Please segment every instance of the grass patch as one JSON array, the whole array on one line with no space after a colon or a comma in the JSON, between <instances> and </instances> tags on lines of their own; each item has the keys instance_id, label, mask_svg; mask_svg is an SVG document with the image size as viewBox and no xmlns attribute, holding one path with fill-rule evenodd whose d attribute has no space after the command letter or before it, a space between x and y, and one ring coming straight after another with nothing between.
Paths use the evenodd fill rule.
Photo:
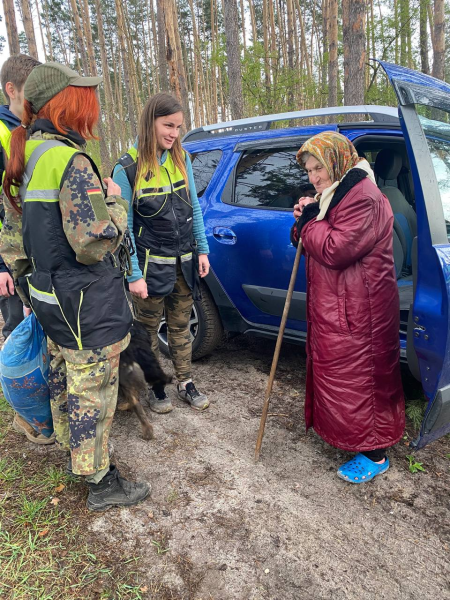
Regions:
<instances>
[{"instance_id":1,"label":"grass patch","mask_svg":"<svg viewBox=\"0 0 450 600\"><path fill-rule=\"evenodd\" d=\"M86 487L80 482L76 482L65 474L64 465L58 466L47 462L47 457L39 452L24 454L23 438L13 433L6 438L9 432L13 413L6 401L0 395L0 430L3 434L0 438L3 456L0 460L0 599L5 600L118 600L143 600L148 598L145 587L140 584L138 571L139 559L132 557L124 557L122 548L107 547L101 541L89 538L88 523L95 517L85 510Z\"/></svg>"},{"instance_id":2,"label":"grass patch","mask_svg":"<svg viewBox=\"0 0 450 600\"><path fill-rule=\"evenodd\" d=\"M8 433L10 422L12 421L13 411L12 409L2 394L0 392L0 443L1 445Z\"/></svg>"}]
</instances>

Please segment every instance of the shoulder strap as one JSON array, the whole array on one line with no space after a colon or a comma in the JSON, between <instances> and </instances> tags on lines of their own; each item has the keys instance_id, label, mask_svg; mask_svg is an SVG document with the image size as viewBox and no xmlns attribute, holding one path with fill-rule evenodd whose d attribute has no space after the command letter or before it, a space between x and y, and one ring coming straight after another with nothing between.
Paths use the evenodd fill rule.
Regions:
<instances>
[{"instance_id":1,"label":"shoulder strap","mask_svg":"<svg viewBox=\"0 0 450 600\"><path fill-rule=\"evenodd\" d=\"M132 190L134 189L135 182L137 171L137 164L131 155L127 152L119 158L115 166L120 165L124 169L129 183Z\"/></svg>"},{"instance_id":2,"label":"shoulder strap","mask_svg":"<svg viewBox=\"0 0 450 600\"><path fill-rule=\"evenodd\" d=\"M44 153L54 147L61 146L67 147L67 145L62 142L55 140L50 140L42 143L33 151L29 158L24 172L23 179L22 183L19 189L19 197L24 199L27 187L30 181L37 163Z\"/></svg>"}]
</instances>

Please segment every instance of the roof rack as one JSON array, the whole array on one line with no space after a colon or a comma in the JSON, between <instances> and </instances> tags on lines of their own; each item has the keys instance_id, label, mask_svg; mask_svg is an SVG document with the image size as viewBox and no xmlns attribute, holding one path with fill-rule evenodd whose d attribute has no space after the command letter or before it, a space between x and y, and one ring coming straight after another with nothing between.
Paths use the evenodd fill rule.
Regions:
<instances>
[{"instance_id":1,"label":"roof rack","mask_svg":"<svg viewBox=\"0 0 450 600\"><path fill-rule=\"evenodd\" d=\"M382 123L398 123L398 109L393 107L370 105L357 105L353 106L331 107L283 113L248 118L208 125L192 130L184 136L183 142L191 141L208 138L212 136L216 136L220 137L228 135L235 135L241 133L248 133L270 129L271 124L278 121L310 118L337 115L360 114L369 114L373 122Z\"/></svg>"}]
</instances>

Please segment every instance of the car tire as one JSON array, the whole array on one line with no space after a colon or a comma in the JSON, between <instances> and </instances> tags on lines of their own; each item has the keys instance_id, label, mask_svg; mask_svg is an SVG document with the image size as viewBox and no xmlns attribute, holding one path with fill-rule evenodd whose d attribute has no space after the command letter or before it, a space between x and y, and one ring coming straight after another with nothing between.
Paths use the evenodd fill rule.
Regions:
<instances>
[{"instance_id":1,"label":"car tire","mask_svg":"<svg viewBox=\"0 0 450 600\"><path fill-rule=\"evenodd\" d=\"M190 322L190 327L192 343L192 360L195 361L211 353L223 339L223 328L218 310L210 292L205 284L202 281L200 285L201 293L201 299L194 302ZM158 333L160 350L166 357L170 356L167 338L167 327L164 316L163 316Z\"/></svg>"}]
</instances>

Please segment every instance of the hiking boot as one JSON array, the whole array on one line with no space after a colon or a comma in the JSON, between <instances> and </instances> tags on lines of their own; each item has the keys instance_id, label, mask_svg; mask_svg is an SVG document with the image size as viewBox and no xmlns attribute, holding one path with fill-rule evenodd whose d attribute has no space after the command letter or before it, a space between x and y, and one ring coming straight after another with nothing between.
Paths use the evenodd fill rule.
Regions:
<instances>
[{"instance_id":1,"label":"hiking boot","mask_svg":"<svg viewBox=\"0 0 450 600\"><path fill-rule=\"evenodd\" d=\"M146 483L142 482L138 483L131 482L121 477L118 470L114 465L110 465L110 470L98 484L88 483L89 489L89 493L87 501L87 508L92 511L102 511L114 506L124 507L136 505L147 497L150 493L150 486Z\"/></svg>"},{"instance_id":2,"label":"hiking boot","mask_svg":"<svg viewBox=\"0 0 450 600\"><path fill-rule=\"evenodd\" d=\"M161 414L168 413L173 410L173 406L170 399L166 394L164 388L150 389L148 400L151 411Z\"/></svg>"},{"instance_id":3,"label":"hiking boot","mask_svg":"<svg viewBox=\"0 0 450 600\"><path fill-rule=\"evenodd\" d=\"M177 385L178 397L182 400L187 403L193 408L199 411L205 410L209 406L209 402L206 396L198 391L195 387L194 382L188 382L183 388L180 383Z\"/></svg>"}]
</instances>

